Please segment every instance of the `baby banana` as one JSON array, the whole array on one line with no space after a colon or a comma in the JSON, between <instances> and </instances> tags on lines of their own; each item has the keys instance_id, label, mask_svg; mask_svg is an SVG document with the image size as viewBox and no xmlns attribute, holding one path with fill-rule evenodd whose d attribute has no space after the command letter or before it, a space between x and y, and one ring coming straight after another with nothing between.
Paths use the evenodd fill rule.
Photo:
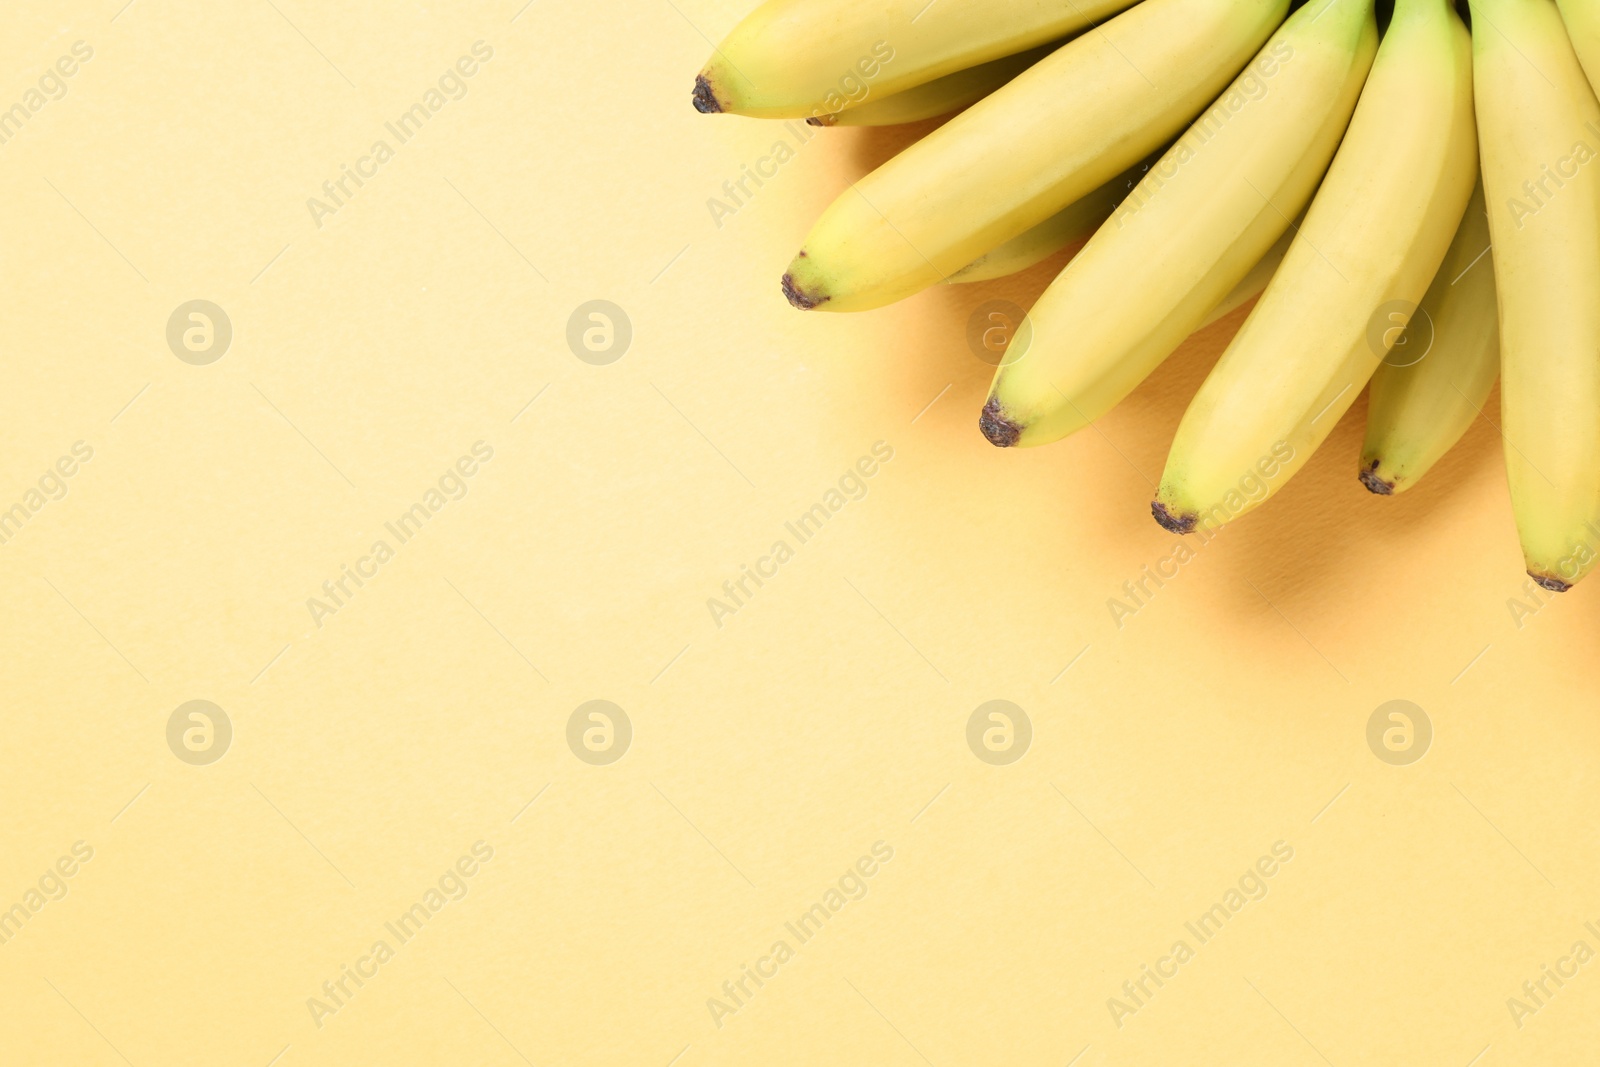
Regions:
<instances>
[{"instance_id":1,"label":"baby banana","mask_svg":"<svg viewBox=\"0 0 1600 1067\"><path fill-rule=\"evenodd\" d=\"M1483 171L1499 297L1503 439L1514 513L1528 572L1544 588L1564 592L1591 569L1600 550L1600 316L1600 110L1556 8L1547 0L1473 0L1474 44L1477 119L1483 134Z\"/></svg>"},{"instance_id":2,"label":"baby banana","mask_svg":"<svg viewBox=\"0 0 1600 1067\"><path fill-rule=\"evenodd\" d=\"M1035 226L1100 187L1173 138L1226 87L1283 19L1288 0L1145 0L1141 4L1074 39L844 191L815 224L783 279L783 291L797 308L842 311L879 307L944 280L983 254Z\"/></svg>"},{"instance_id":3,"label":"baby banana","mask_svg":"<svg viewBox=\"0 0 1600 1067\"><path fill-rule=\"evenodd\" d=\"M1009 358L999 367L980 419L980 430L998 447L1046 444L1081 429L1120 402L1250 275L1312 197L1340 142L1378 46L1372 0L1317 0L1292 15L1235 83L1175 144L1037 302L1030 313L1032 340L1027 353Z\"/></svg>"},{"instance_id":4,"label":"baby banana","mask_svg":"<svg viewBox=\"0 0 1600 1067\"><path fill-rule=\"evenodd\" d=\"M1396 0L1394 12L1343 142L1280 268L1224 355L1205 381L1180 423L1152 509L1157 522L1173 532L1187 533L1203 522L1211 528L1247 512L1275 493L1309 458L1357 396L1385 353L1390 310L1411 315L1436 274L1467 207L1478 171L1470 37L1448 0Z\"/></svg>"},{"instance_id":5,"label":"baby banana","mask_svg":"<svg viewBox=\"0 0 1600 1067\"><path fill-rule=\"evenodd\" d=\"M1459 439L1482 410L1500 370L1495 279L1484 193L1480 182L1439 272L1399 342L1390 351L1370 381L1366 437L1358 477L1374 494L1389 495L1409 489Z\"/></svg>"},{"instance_id":6,"label":"baby banana","mask_svg":"<svg viewBox=\"0 0 1600 1067\"><path fill-rule=\"evenodd\" d=\"M696 80L692 101L698 111L775 118L807 118L840 112L1080 32L1131 5L1131 0L918 0L767 0L734 27L716 49Z\"/></svg>"}]
</instances>

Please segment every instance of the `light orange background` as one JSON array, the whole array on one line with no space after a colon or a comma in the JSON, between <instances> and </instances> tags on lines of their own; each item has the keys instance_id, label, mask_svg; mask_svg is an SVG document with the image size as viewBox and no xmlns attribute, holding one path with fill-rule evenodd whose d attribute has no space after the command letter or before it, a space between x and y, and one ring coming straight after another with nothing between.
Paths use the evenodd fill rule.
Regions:
<instances>
[{"instance_id":1,"label":"light orange background","mask_svg":"<svg viewBox=\"0 0 1600 1067\"><path fill-rule=\"evenodd\" d=\"M33 2L0 11L0 107L10 107L80 39L94 56L1 147L0 508L10 507L80 440L94 453L0 550L0 692L5 693L0 904L28 914L0 949L0 1062L7 1064L961 1064L1552 1064L1592 1059L1600 964L1588 963L1518 1027L1506 1002L1600 925L1594 584L1516 619L1523 581L1494 425L1482 420L1422 486L1395 500L1369 497L1355 478L1363 404L1280 497L1222 534L1119 628L1106 603L1174 548L1147 508L1181 409L1244 314L1207 329L1093 429L1045 450L998 452L975 428L990 371L966 347L966 320L984 299L1033 300L1053 272L935 292L859 317L794 312L777 281L811 221L837 193L919 131L822 130L719 227L706 202L770 149L781 127L691 111L691 77L747 5L741 1L312 3L302 0ZM706 606L880 440L894 456L720 628ZM494 57L319 228L307 205L480 40ZM335 613L315 619L307 605L480 440L494 457ZM966 747L968 716L994 698L1023 707L1034 735L1020 762L991 767ZM585 364L566 347L567 318L592 298L625 308L634 339L617 363ZM1392 767L1367 748L1368 718L1396 698L1424 708L1435 736L1420 762ZM222 359L190 366L167 346L168 316L193 298L217 303L234 327ZM594 698L621 705L634 731L621 760L594 767L567 746L568 717ZM166 744L173 709L198 698L223 708L234 734L222 759L194 767ZM1204 946L1185 930L1281 840L1294 857ZM807 944L785 931L879 841L894 853ZM494 853L406 944L386 930L480 842ZM1182 938L1196 954L1119 1026L1107 1003ZM718 1020L707 1002L785 938L796 953ZM382 939L395 951L331 1013L307 1004ZM81 840L94 856L58 882L45 876ZM26 910L39 881L66 894Z\"/></svg>"}]
</instances>

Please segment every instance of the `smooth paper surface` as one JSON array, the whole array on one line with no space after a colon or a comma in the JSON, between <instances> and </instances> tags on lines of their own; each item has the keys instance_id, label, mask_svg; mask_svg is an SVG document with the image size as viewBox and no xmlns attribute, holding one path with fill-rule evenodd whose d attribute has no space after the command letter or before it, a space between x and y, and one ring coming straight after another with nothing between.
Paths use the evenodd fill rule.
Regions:
<instances>
[{"instance_id":1,"label":"smooth paper surface","mask_svg":"<svg viewBox=\"0 0 1600 1067\"><path fill-rule=\"evenodd\" d=\"M976 428L991 369L967 340L991 300L1028 306L1062 263L852 316L793 310L778 280L815 216L854 180L925 130L828 129L693 112L692 77L748 4L683 0L596 4L112 0L8 5L0 15L0 353L0 683L7 727L0 772L1 1062L9 1064L647 1064L1557 1064L1590 1059L1600 994L1600 844L1596 840L1598 586L1536 596L1524 580L1491 407L1416 490L1379 500L1356 481L1364 400L1281 495L1201 547L1162 531L1148 506L1180 413L1246 312L1203 330L1116 411L1062 444L995 450Z\"/></svg>"}]
</instances>

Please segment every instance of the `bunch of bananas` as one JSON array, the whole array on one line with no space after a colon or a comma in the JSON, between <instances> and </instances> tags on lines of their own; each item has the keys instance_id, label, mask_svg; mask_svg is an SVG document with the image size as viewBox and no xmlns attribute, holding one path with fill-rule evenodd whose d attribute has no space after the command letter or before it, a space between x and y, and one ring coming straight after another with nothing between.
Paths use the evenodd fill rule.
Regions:
<instances>
[{"instance_id":1,"label":"bunch of bananas","mask_svg":"<svg viewBox=\"0 0 1600 1067\"><path fill-rule=\"evenodd\" d=\"M782 291L797 308L847 312L884 306L935 284L997 278L1072 249L1067 265L1037 300L998 369L978 423L998 447L1046 444L1082 429L1122 400L1198 327L1261 295L1183 417L1151 510L1173 532L1209 531L1259 505L1302 467L1370 380L1369 417L1358 477L1372 492L1388 495L1412 486L1483 411L1499 371L1505 452L1514 512L1529 574L1544 588L1564 592L1600 560L1600 111L1600 0L1469 0L1470 29L1450 0L778 0L768 0L734 28L697 78L692 101L699 111L855 125L887 125L961 112L844 191L815 224L782 279Z\"/></svg>"}]
</instances>

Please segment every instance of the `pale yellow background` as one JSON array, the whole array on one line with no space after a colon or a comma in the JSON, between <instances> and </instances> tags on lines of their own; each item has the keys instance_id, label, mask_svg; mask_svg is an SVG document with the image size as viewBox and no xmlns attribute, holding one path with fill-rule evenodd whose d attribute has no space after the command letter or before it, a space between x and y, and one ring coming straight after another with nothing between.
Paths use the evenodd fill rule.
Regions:
<instances>
[{"instance_id":1,"label":"pale yellow background","mask_svg":"<svg viewBox=\"0 0 1600 1067\"><path fill-rule=\"evenodd\" d=\"M966 348L965 321L983 299L1033 300L1051 274L931 293L865 316L801 315L782 301L777 279L816 213L905 134L824 130L720 228L705 203L780 137L775 126L691 111L692 74L747 5L740 0L316 3L299 0L29 2L0 11L0 107L17 100L79 39L95 56L1 151L0 506L10 506L78 439L95 455L0 552L4 713L0 906L15 904L80 839L95 855L0 951L0 1064L935 1064L1553 1064L1593 1059L1600 965L1592 962L1519 1030L1505 1002L1600 920L1598 586L1588 585L1515 625L1522 578L1494 427L1481 421L1427 482L1401 499L1372 499L1354 479L1362 405L1279 499L1226 532L1119 630L1106 602L1173 547L1146 509L1181 407L1240 318L1206 331L1100 425L1047 450L995 451L974 425L990 371ZM305 604L480 439L495 458L339 612L316 626ZM1115 1026L1106 1004L1280 839L1295 859L1137 1014ZM895 858L720 1029L705 1004L880 839ZM305 204L480 39L495 57L321 229ZM895 457L720 630L705 605L880 439ZM336 1014L316 1025L307 1004L480 839L495 858ZM568 715L597 697L617 702L633 721L632 749L610 767L583 764L566 745ZM1424 707L1437 735L1420 763L1389 767L1364 740L1372 710L1401 697ZM566 348L567 316L597 297L625 308L635 337L619 363L591 367ZM964 740L974 707L1013 700L1032 718L1033 747L1010 767L981 764ZM219 763L190 767L166 747L167 718L192 698L222 706L236 733ZM164 339L173 308L201 297L226 309L233 346L209 367L179 362Z\"/></svg>"}]
</instances>

